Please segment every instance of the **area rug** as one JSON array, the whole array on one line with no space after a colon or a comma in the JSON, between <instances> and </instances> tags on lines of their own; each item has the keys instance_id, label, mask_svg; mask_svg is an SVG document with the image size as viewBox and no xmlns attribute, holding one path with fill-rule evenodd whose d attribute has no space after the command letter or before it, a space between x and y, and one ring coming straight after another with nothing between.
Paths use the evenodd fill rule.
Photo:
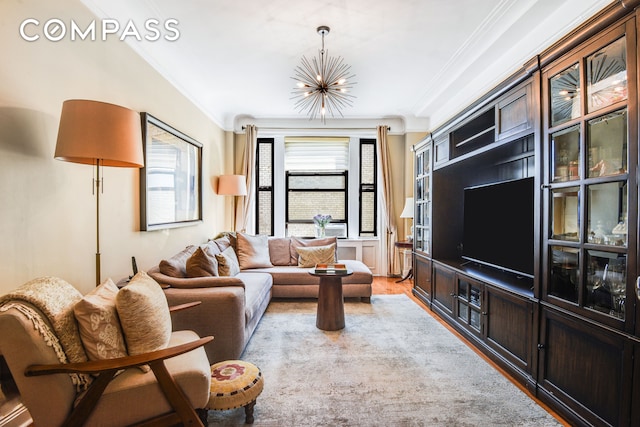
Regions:
<instances>
[{"instance_id":1,"label":"area rug","mask_svg":"<svg viewBox=\"0 0 640 427\"><path fill-rule=\"evenodd\" d=\"M255 426L537 426L557 426L561 424L406 295L372 296L371 303L345 302L346 327L342 331L328 332L316 329L316 301L277 301L270 304L241 358L260 366L265 380L265 387L255 406ZM244 424L244 411L239 410L209 411L209 425L235 426Z\"/></svg>"}]
</instances>

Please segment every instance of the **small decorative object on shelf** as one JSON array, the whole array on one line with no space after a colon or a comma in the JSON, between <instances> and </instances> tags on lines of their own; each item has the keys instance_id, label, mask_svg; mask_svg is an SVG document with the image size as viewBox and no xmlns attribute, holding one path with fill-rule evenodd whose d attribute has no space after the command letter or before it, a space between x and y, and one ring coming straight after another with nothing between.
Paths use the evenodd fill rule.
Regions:
<instances>
[{"instance_id":1,"label":"small decorative object on shelf","mask_svg":"<svg viewBox=\"0 0 640 427\"><path fill-rule=\"evenodd\" d=\"M317 263L315 269L315 273L338 274L347 273L347 268L345 264L339 263Z\"/></svg>"},{"instance_id":2,"label":"small decorative object on shelf","mask_svg":"<svg viewBox=\"0 0 640 427\"><path fill-rule=\"evenodd\" d=\"M318 214L313 217L314 223L316 227L316 237L325 237L326 233L326 227L330 222L333 216L326 214L328 215L322 214Z\"/></svg>"}]
</instances>

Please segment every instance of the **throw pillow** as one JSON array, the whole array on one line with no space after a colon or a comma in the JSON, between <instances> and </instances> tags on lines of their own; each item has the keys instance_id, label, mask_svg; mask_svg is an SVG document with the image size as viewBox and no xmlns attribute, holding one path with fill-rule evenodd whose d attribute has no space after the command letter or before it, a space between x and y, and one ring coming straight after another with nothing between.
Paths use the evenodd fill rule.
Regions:
<instances>
[{"instance_id":1,"label":"throw pillow","mask_svg":"<svg viewBox=\"0 0 640 427\"><path fill-rule=\"evenodd\" d=\"M93 290L74 305L74 314L79 326L80 336L89 360L99 360L123 357L127 355L124 338L116 308L116 296L119 290L110 278Z\"/></svg>"},{"instance_id":2,"label":"throw pillow","mask_svg":"<svg viewBox=\"0 0 640 427\"><path fill-rule=\"evenodd\" d=\"M333 263L335 259L335 252L336 244L334 243L330 245L324 246L298 247L299 258L298 266L306 268L314 267L317 263Z\"/></svg>"},{"instance_id":3,"label":"throw pillow","mask_svg":"<svg viewBox=\"0 0 640 427\"><path fill-rule=\"evenodd\" d=\"M240 270L256 268L263 268L273 267L273 266L270 260L269 249L269 241L267 236L263 235L258 235L254 236L239 232L237 235L237 254Z\"/></svg>"},{"instance_id":4,"label":"throw pillow","mask_svg":"<svg viewBox=\"0 0 640 427\"><path fill-rule=\"evenodd\" d=\"M172 325L166 296L159 284L144 272L140 272L132 278L130 282L119 291L116 297L116 308L120 320L129 355L135 355L166 348L171 335Z\"/></svg>"},{"instance_id":5,"label":"throw pillow","mask_svg":"<svg viewBox=\"0 0 640 427\"><path fill-rule=\"evenodd\" d=\"M180 278L186 277L186 262L196 249L196 246L190 245L180 252L172 257L166 260L162 260L159 264L159 268L161 273L168 276Z\"/></svg>"},{"instance_id":6,"label":"throw pillow","mask_svg":"<svg viewBox=\"0 0 640 427\"><path fill-rule=\"evenodd\" d=\"M229 247L221 253L215 255L216 259L218 263L218 272L220 276L233 276L237 275L240 271L239 264L236 254L232 247Z\"/></svg>"},{"instance_id":7,"label":"throw pillow","mask_svg":"<svg viewBox=\"0 0 640 427\"><path fill-rule=\"evenodd\" d=\"M215 257L215 254L211 253L208 244L203 247L198 247L187 261L186 264L186 276L190 278L195 277L218 276L218 263Z\"/></svg>"},{"instance_id":8,"label":"throw pillow","mask_svg":"<svg viewBox=\"0 0 640 427\"><path fill-rule=\"evenodd\" d=\"M332 237L313 239L300 239L292 236L290 245L291 257L291 265L298 265L298 259L299 255L297 249L300 247L321 246L325 246L334 243L337 245L337 237ZM334 260L330 262L336 262Z\"/></svg>"},{"instance_id":9,"label":"throw pillow","mask_svg":"<svg viewBox=\"0 0 640 427\"><path fill-rule=\"evenodd\" d=\"M271 238L268 242L269 248L270 260L273 265L280 266L286 266L291 265L290 245L291 239L289 238Z\"/></svg>"}]
</instances>

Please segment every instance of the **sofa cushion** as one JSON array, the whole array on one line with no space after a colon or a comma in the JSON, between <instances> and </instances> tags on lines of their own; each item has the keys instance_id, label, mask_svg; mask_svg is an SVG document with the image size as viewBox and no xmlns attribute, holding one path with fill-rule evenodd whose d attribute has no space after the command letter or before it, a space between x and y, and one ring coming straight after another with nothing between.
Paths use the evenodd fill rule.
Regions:
<instances>
[{"instance_id":1,"label":"sofa cushion","mask_svg":"<svg viewBox=\"0 0 640 427\"><path fill-rule=\"evenodd\" d=\"M220 276L233 276L237 275L240 271L239 263L233 247L230 246L219 254L216 254L215 256L218 263L218 272Z\"/></svg>"},{"instance_id":2,"label":"sofa cushion","mask_svg":"<svg viewBox=\"0 0 640 427\"><path fill-rule=\"evenodd\" d=\"M119 290L110 278L85 296L74 305L74 314L79 326L80 336L89 360L100 360L127 356L124 338L116 308L116 296Z\"/></svg>"},{"instance_id":3,"label":"sofa cushion","mask_svg":"<svg viewBox=\"0 0 640 427\"><path fill-rule=\"evenodd\" d=\"M235 276L243 280L245 291L245 319L247 322L254 318L258 313L265 299L270 300L269 296L271 291L273 279L269 274L256 274L245 272L244 271Z\"/></svg>"},{"instance_id":4,"label":"sofa cushion","mask_svg":"<svg viewBox=\"0 0 640 427\"><path fill-rule=\"evenodd\" d=\"M297 248L301 247L318 246L324 246L329 245L333 243L337 245L337 237L331 237L315 239L300 239L292 236L290 246L290 265L298 265L298 259L299 255L297 249Z\"/></svg>"},{"instance_id":5,"label":"sofa cushion","mask_svg":"<svg viewBox=\"0 0 640 427\"><path fill-rule=\"evenodd\" d=\"M273 281L273 285L294 285L319 284L319 278L308 273L313 269L294 266L275 266L270 268L246 270L245 274L260 273L267 273L271 274ZM360 261L354 260L340 260L340 263L344 263L348 269L354 273L349 276L343 277L342 284L371 284L373 280L373 276L371 271L365 264Z\"/></svg>"},{"instance_id":6,"label":"sofa cushion","mask_svg":"<svg viewBox=\"0 0 640 427\"><path fill-rule=\"evenodd\" d=\"M172 325L168 305L165 294L159 284L144 272L139 272L132 278L130 282L119 291L116 297L116 305L127 347L128 353L132 355L140 354L160 349L166 348L170 340Z\"/></svg>"},{"instance_id":7,"label":"sofa cushion","mask_svg":"<svg viewBox=\"0 0 640 427\"><path fill-rule=\"evenodd\" d=\"M211 245L205 245L202 247L198 247L187 261L186 264L186 277L192 278L195 277L218 276L218 263L215 256L215 253L211 253Z\"/></svg>"},{"instance_id":8,"label":"sofa cushion","mask_svg":"<svg viewBox=\"0 0 640 427\"><path fill-rule=\"evenodd\" d=\"M239 232L237 235L237 248L236 253L239 263L240 270L255 268L271 267L268 239L267 235L256 235L254 236Z\"/></svg>"},{"instance_id":9,"label":"sofa cushion","mask_svg":"<svg viewBox=\"0 0 640 427\"><path fill-rule=\"evenodd\" d=\"M186 277L186 263L190 256L194 253L197 248L196 246L190 245L183 250L177 254L168 259L161 261L159 265L160 271L164 274L168 276L175 277Z\"/></svg>"},{"instance_id":10,"label":"sofa cushion","mask_svg":"<svg viewBox=\"0 0 640 427\"><path fill-rule=\"evenodd\" d=\"M270 260L273 266L284 266L291 265L291 251L290 253L291 239L289 238L280 238L274 237L269 239L268 243L269 247Z\"/></svg>"},{"instance_id":11,"label":"sofa cushion","mask_svg":"<svg viewBox=\"0 0 640 427\"><path fill-rule=\"evenodd\" d=\"M303 267L313 267L319 263L331 263L335 261L335 252L336 244L334 243L329 245L323 246L298 247L297 251L299 255L298 266Z\"/></svg>"}]
</instances>

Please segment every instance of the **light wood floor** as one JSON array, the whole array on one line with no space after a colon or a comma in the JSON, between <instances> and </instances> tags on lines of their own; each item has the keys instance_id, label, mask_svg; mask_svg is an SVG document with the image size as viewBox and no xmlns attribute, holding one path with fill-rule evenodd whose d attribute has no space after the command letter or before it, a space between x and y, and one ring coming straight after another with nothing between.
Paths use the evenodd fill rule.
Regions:
<instances>
[{"instance_id":1,"label":"light wood floor","mask_svg":"<svg viewBox=\"0 0 640 427\"><path fill-rule=\"evenodd\" d=\"M478 350L468 341L443 320L434 312L427 307L417 298L412 294L413 281L409 279L402 282L398 283L399 278L375 277L372 284L372 291L374 295L405 294L407 295L422 308L449 330L453 334L466 344L477 354L490 364L521 390L553 416L563 425L569 427L570 423L565 420L558 414L538 399L506 372Z\"/></svg>"}]
</instances>

